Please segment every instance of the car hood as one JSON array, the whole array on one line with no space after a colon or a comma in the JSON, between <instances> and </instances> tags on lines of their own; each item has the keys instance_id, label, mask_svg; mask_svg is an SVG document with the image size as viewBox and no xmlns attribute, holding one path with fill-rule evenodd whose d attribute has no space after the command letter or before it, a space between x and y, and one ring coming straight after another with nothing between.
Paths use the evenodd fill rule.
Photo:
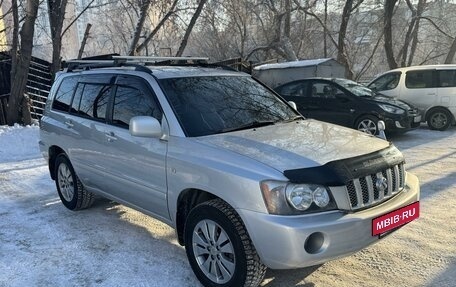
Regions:
<instances>
[{"instance_id":1,"label":"car hood","mask_svg":"<svg viewBox=\"0 0 456 287\"><path fill-rule=\"evenodd\" d=\"M388 96L381 94L376 94L372 99L376 101L377 102L390 104L395 105L403 109L408 110L413 109L413 107L406 103L393 97Z\"/></svg>"},{"instance_id":2,"label":"car hood","mask_svg":"<svg viewBox=\"0 0 456 287\"><path fill-rule=\"evenodd\" d=\"M314 167L323 165L331 161L354 157L374 152L388 147L390 143L375 137L347 128L314 120L309 119L286 123L281 123L264 127L196 138L201 143L216 146L245 156L270 166L282 172L291 169Z\"/></svg>"}]
</instances>

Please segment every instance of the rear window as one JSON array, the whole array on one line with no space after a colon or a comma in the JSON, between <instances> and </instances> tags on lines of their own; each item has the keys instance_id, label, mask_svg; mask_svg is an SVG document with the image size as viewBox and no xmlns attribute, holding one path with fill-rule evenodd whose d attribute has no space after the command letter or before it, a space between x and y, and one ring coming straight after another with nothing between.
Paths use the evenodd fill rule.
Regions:
<instances>
[{"instance_id":1,"label":"rear window","mask_svg":"<svg viewBox=\"0 0 456 287\"><path fill-rule=\"evenodd\" d=\"M77 82L77 77L67 77L63 79L57 92L52 105L52 109L61 111L68 112L70 107L73 95Z\"/></svg>"},{"instance_id":2,"label":"rear window","mask_svg":"<svg viewBox=\"0 0 456 287\"><path fill-rule=\"evenodd\" d=\"M456 70L437 70L438 80L438 86L441 87L456 87Z\"/></svg>"},{"instance_id":3,"label":"rear window","mask_svg":"<svg viewBox=\"0 0 456 287\"><path fill-rule=\"evenodd\" d=\"M407 88L412 89L431 88L435 87L434 81L433 78L434 71L432 70L421 70L419 71L410 71L406 73L406 75L405 84Z\"/></svg>"}]
</instances>

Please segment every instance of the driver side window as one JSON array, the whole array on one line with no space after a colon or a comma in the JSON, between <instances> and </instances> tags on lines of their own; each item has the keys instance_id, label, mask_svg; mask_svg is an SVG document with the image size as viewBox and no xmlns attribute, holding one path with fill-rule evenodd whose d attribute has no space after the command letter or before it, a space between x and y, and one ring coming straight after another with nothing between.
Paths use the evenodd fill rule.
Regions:
<instances>
[{"instance_id":1,"label":"driver side window","mask_svg":"<svg viewBox=\"0 0 456 287\"><path fill-rule=\"evenodd\" d=\"M397 73L392 73L386 74L380 77L370 84L369 85L368 87L374 90L380 91L389 90L395 89L398 86L401 74L400 72L395 72Z\"/></svg>"}]
</instances>

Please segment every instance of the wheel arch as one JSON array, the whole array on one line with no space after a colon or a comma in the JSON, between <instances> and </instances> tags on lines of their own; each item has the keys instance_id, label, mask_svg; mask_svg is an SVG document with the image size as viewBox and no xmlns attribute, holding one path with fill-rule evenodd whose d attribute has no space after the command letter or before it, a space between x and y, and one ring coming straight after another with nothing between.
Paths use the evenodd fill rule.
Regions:
<instances>
[{"instance_id":1,"label":"wheel arch","mask_svg":"<svg viewBox=\"0 0 456 287\"><path fill-rule=\"evenodd\" d=\"M191 209L198 205L202 203L210 200L219 198L219 197L209 192L200 189L191 188L184 190L179 194L177 202L176 221L176 229L179 245L185 245L184 234L184 230L186 219Z\"/></svg>"},{"instance_id":2,"label":"wheel arch","mask_svg":"<svg viewBox=\"0 0 456 287\"><path fill-rule=\"evenodd\" d=\"M56 145L49 147L49 160L48 165L50 173L52 179L55 180L55 161L58 155L62 153L66 154L64 150L58 146L54 146Z\"/></svg>"},{"instance_id":3,"label":"wheel arch","mask_svg":"<svg viewBox=\"0 0 456 287\"><path fill-rule=\"evenodd\" d=\"M452 122L456 121L455 120L455 116L453 114L447 107L443 106L434 106L426 110L424 118L427 122L429 119L429 115L430 117L431 113L437 109L443 109L447 111L450 114Z\"/></svg>"}]
</instances>

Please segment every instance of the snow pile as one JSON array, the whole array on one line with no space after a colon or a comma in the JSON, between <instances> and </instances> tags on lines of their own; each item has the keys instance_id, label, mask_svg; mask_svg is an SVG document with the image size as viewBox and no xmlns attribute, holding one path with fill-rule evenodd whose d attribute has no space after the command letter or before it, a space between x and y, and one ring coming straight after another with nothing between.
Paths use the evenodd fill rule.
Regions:
<instances>
[{"instance_id":1,"label":"snow pile","mask_svg":"<svg viewBox=\"0 0 456 287\"><path fill-rule=\"evenodd\" d=\"M36 158L40 156L38 142L39 126L29 126L23 127L19 125L11 126L0 126L0 163L23 160L29 159Z\"/></svg>"}]
</instances>

